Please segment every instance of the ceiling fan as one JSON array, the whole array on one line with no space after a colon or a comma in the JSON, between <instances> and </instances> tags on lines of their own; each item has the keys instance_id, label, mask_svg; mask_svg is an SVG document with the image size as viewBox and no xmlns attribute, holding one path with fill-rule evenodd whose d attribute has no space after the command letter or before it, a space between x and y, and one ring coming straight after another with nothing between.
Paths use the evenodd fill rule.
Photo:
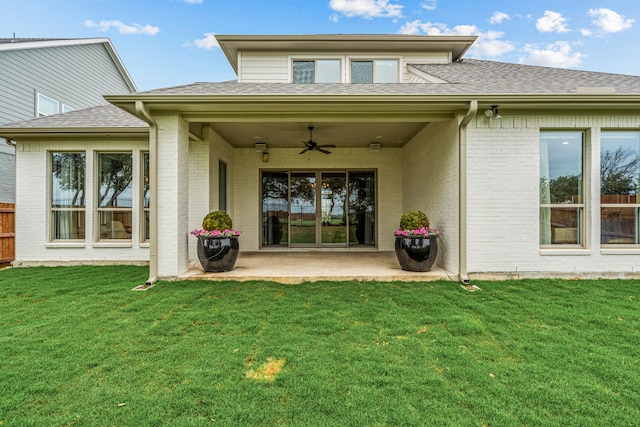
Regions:
<instances>
[{"instance_id":1,"label":"ceiling fan","mask_svg":"<svg viewBox=\"0 0 640 427\"><path fill-rule=\"evenodd\" d=\"M298 154L302 154L308 151L317 151L321 152L325 154L331 154L331 152L327 150L326 150L322 147L335 147L335 145L319 145L314 141L312 139L312 133L314 128L313 126L309 126L308 128L310 133L309 141L303 141L304 145L307 147Z\"/></svg>"}]
</instances>

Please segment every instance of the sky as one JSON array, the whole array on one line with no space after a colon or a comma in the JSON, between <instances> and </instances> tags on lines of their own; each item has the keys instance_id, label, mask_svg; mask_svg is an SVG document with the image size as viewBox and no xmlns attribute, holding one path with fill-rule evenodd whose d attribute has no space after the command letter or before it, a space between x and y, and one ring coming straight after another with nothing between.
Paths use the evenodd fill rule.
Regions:
<instances>
[{"instance_id":1,"label":"sky","mask_svg":"<svg viewBox=\"0 0 640 427\"><path fill-rule=\"evenodd\" d=\"M215 34L235 35L240 34L401 34L424 35L477 35L478 39L464 57L516 63L635 75L640 75L640 56L636 51L640 36L640 0L496 0L491 1L449 0L54 0L0 0L0 38L41 38L78 38L109 37L140 91L205 81L231 81L237 77L214 39Z\"/></svg>"}]
</instances>

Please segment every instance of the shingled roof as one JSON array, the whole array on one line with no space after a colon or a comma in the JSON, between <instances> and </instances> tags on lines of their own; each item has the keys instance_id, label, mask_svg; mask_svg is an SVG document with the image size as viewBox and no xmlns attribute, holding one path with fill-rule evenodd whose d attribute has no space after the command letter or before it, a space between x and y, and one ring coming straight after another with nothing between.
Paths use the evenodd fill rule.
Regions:
<instances>
[{"instance_id":1,"label":"shingled roof","mask_svg":"<svg viewBox=\"0 0 640 427\"><path fill-rule=\"evenodd\" d=\"M447 64L417 64L412 66L418 70L445 81L445 83L427 83L385 84L312 84L223 82L201 82L185 85L140 92L141 96L156 95L396 95L468 95L535 94L556 95L577 93L579 88L590 87L607 87L614 88L616 94L640 94L640 76L634 76L575 70L478 60L466 60Z\"/></svg>"},{"instance_id":2,"label":"shingled roof","mask_svg":"<svg viewBox=\"0 0 640 427\"><path fill-rule=\"evenodd\" d=\"M129 128L133 129L138 128L148 128L148 124L136 117L111 104L99 106L52 115L42 117L18 122L4 126L0 126L0 130L9 128L13 129L20 128L38 129L59 128Z\"/></svg>"},{"instance_id":3,"label":"shingled roof","mask_svg":"<svg viewBox=\"0 0 640 427\"><path fill-rule=\"evenodd\" d=\"M623 95L640 95L640 76L635 76L506 63L473 59L446 64L420 64L412 65L417 71L437 78L443 83L431 83L426 80L422 83L386 84L302 84L280 83L247 83L234 81L218 82L202 82L141 92L124 96L128 99L142 98L147 100L156 97L227 96L231 97L254 96L359 96L382 95L463 96L472 100L474 96L531 95L559 96L577 94L584 88L607 88L606 94ZM4 129L91 128L147 128L147 124L134 116L112 105L107 105L15 123L0 128Z\"/></svg>"}]
</instances>

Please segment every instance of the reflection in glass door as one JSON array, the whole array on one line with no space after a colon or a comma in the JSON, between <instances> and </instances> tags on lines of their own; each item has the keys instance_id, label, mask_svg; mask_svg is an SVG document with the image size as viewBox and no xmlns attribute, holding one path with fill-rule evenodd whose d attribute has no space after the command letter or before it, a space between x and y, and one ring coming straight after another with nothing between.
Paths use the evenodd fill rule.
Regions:
<instances>
[{"instance_id":1,"label":"reflection in glass door","mask_svg":"<svg viewBox=\"0 0 640 427\"><path fill-rule=\"evenodd\" d=\"M347 240L347 222L346 201L346 172L322 172L321 177L321 242L323 246L346 246Z\"/></svg>"},{"instance_id":2,"label":"reflection in glass door","mask_svg":"<svg viewBox=\"0 0 640 427\"><path fill-rule=\"evenodd\" d=\"M375 171L263 171L261 179L262 215L262 247L352 247L375 246L376 242L375 219Z\"/></svg>"},{"instance_id":3,"label":"reflection in glass door","mask_svg":"<svg viewBox=\"0 0 640 427\"><path fill-rule=\"evenodd\" d=\"M348 200L349 226L349 246L375 245L375 179L374 172L368 171L349 172L348 180L349 178L348 189L349 193Z\"/></svg>"},{"instance_id":4,"label":"reflection in glass door","mask_svg":"<svg viewBox=\"0 0 640 427\"><path fill-rule=\"evenodd\" d=\"M290 188L291 194L290 217L290 242L292 246L316 246L316 176L315 172L293 172L291 175Z\"/></svg>"}]
</instances>

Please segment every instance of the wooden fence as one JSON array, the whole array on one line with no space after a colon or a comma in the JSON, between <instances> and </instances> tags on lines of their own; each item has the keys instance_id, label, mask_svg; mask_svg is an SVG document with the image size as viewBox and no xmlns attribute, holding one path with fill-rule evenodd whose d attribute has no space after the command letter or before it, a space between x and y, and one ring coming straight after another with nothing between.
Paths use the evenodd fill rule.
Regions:
<instances>
[{"instance_id":1,"label":"wooden fence","mask_svg":"<svg viewBox=\"0 0 640 427\"><path fill-rule=\"evenodd\" d=\"M6 264L11 262L14 260L15 252L15 205L8 203L0 203L0 264Z\"/></svg>"}]
</instances>

